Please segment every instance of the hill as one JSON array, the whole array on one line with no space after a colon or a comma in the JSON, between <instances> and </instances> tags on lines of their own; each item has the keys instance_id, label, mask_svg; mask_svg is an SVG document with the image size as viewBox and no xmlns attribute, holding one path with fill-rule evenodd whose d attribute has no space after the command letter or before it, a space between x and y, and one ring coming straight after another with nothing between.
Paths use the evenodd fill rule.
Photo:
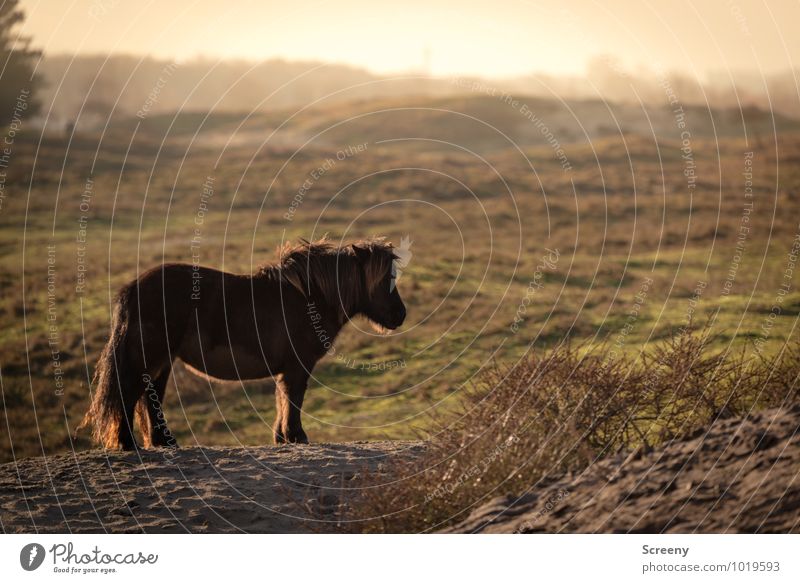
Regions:
<instances>
[{"instance_id":1,"label":"hill","mask_svg":"<svg viewBox=\"0 0 800 583\"><path fill-rule=\"evenodd\" d=\"M682 127L689 128L691 139L714 141L751 135L787 134L800 132L800 120L757 108L713 108L683 104L671 106L666 101L647 104L612 103L597 99L549 99L527 94L508 94L498 91L496 95L469 93L438 97L414 96L336 100L265 112L184 111L159 113L140 118L115 113L107 130L120 135L125 143L135 129L154 140L170 139L183 145L192 141L194 147L251 146L291 147L304 150L335 149L354 144L384 145L419 152L450 153L456 151L486 155L507 150L540 148L550 150L566 149L566 158L576 157L576 147L583 149L593 146L602 152L604 141L617 139L621 136L658 143L668 158L680 151Z\"/></svg>"},{"instance_id":2,"label":"hill","mask_svg":"<svg viewBox=\"0 0 800 583\"><path fill-rule=\"evenodd\" d=\"M800 405L791 408L766 410L746 418L721 420L699 434L649 452L638 451L599 462L580 474L560 476L517 496L498 497L474 510L471 515L448 532L519 533L589 533L593 532L634 533L787 533L800 531L800 439Z\"/></svg>"}]
</instances>

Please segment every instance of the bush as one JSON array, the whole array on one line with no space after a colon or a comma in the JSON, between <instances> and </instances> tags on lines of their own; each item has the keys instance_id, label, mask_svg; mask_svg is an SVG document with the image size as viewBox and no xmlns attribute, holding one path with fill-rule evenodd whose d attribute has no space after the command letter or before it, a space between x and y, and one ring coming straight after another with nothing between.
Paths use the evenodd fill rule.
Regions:
<instances>
[{"instance_id":1,"label":"bush","mask_svg":"<svg viewBox=\"0 0 800 583\"><path fill-rule=\"evenodd\" d=\"M593 350L563 345L541 355L533 355L508 368L496 366L484 372L478 385L468 390L456 411L433 418L433 426L439 429L427 437L426 453L419 458L397 462L388 473L366 475L354 486L361 489L357 501L342 512L341 522L350 531L417 532L437 530L464 518L472 508L499 494L524 494L564 473L580 471L602 457L622 451L649 448L703 430L720 417L743 416L755 408L778 406L798 400L797 378L800 371L800 346L796 345L769 359L754 353L712 353L713 339L708 329L700 331L686 331L634 358L619 356L606 345Z\"/></svg>"}]
</instances>

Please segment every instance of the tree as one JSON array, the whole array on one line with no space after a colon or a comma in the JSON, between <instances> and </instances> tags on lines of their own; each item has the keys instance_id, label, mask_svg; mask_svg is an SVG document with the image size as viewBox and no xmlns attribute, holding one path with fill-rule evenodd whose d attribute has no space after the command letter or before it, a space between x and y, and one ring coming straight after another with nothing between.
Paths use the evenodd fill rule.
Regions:
<instances>
[{"instance_id":1,"label":"tree","mask_svg":"<svg viewBox=\"0 0 800 583\"><path fill-rule=\"evenodd\" d=\"M18 34L15 29L24 19L24 12L18 8L19 0L0 0L0 127L4 127L23 114L27 116L35 114L41 106L36 99L36 91L40 85L40 78L34 74L35 61L41 55L40 51L31 48L31 39Z\"/></svg>"}]
</instances>

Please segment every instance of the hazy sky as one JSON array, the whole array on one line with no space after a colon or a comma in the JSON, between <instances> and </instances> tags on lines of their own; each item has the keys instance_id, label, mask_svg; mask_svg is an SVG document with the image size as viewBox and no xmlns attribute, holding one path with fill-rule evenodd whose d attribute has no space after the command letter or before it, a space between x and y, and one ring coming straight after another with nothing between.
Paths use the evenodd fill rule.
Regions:
<instances>
[{"instance_id":1,"label":"hazy sky","mask_svg":"<svg viewBox=\"0 0 800 583\"><path fill-rule=\"evenodd\" d=\"M756 69L772 72L800 66L800 0L695 0L598 0L536 1L514 0L395 0L344 0L334 1L212 0L22 0L28 16L23 31L34 37L37 45L51 53L133 53L186 60L197 56L256 59L282 58L347 63L382 73L428 70L436 75L469 74L498 77L536 72L582 74L590 57L602 54L613 56L629 69L657 64L692 75L720 69Z\"/></svg>"}]
</instances>

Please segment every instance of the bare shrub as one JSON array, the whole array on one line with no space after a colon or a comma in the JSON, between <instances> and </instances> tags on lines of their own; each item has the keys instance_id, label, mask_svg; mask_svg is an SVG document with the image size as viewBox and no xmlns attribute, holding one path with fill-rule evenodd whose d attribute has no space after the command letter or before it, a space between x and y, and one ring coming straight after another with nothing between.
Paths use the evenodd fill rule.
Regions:
<instances>
[{"instance_id":1,"label":"bare shrub","mask_svg":"<svg viewBox=\"0 0 800 583\"><path fill-rule=\"evenodd\" d=\"M435 416L424 456L396 463L388 474L366 474L354 487L361 489L356 502L345 509L340 521L350 531L418 532L438 529L466 516L472 508L497 495L523 492L544 484L561 473L580 471L602 457L622 451L647 448L702 430L721 417L742 416L756 408L778 406L798 400L797 378L800 371L800 344L788 347L772 359L745 352L713 352L713 337L708 329L684 331L637 357L617 356L607 345L594 349L564 345L542 354L534 354L507 369L497 365L484 372L478 385L467 390L457 410Z\"/></svg>"}]
</instances>

